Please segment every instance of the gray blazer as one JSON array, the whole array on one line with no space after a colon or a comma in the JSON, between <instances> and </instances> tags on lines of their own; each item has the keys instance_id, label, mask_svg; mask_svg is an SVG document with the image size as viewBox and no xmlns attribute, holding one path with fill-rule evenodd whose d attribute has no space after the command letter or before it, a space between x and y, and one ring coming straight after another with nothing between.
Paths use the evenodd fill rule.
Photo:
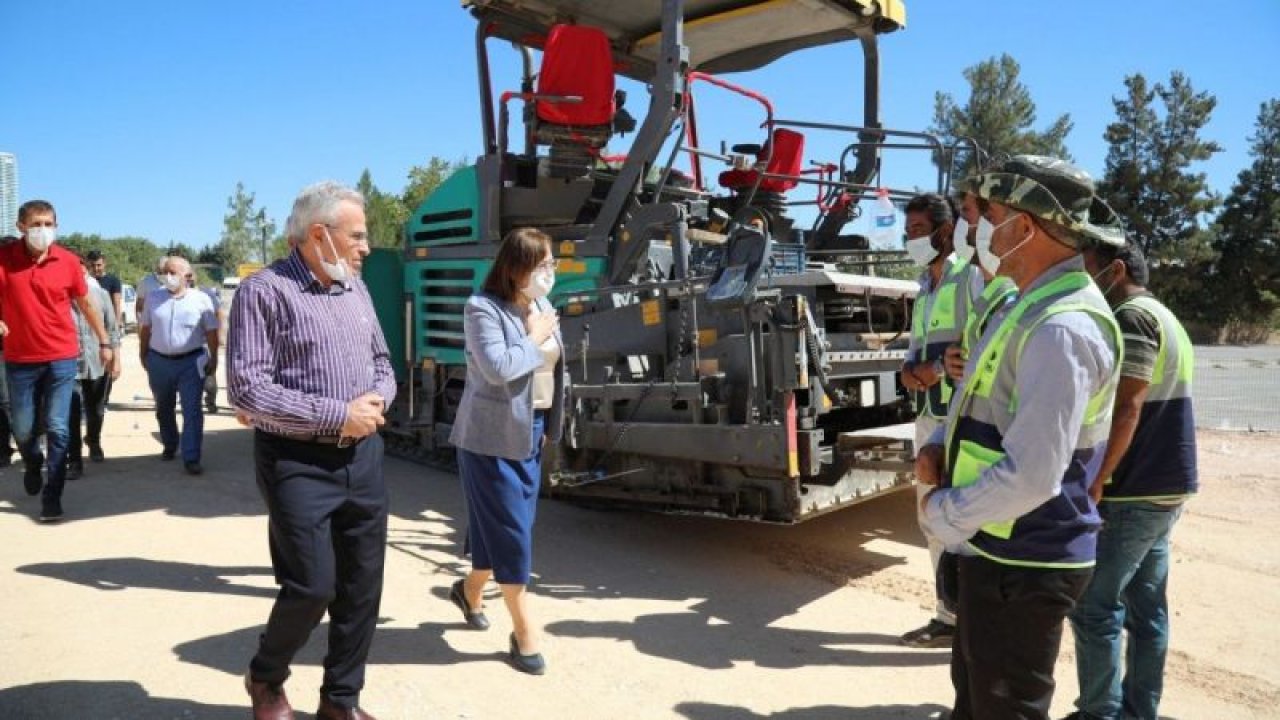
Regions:
<instances>
[{"instance_id":1,"label":"gray blazer","mask_svg":"<svg viewBox=\"0 0 1280 720\"><path fill-rule=\"evenodd\" d=\"M479 454L521 461L530 457L542 439L533 437L532 379L534 373L543 363L542 352L526 334L524 321L515 306L482 291L469 299L464 311L464 326L467 373L464 390L450 436L452 445ZM555 386L553 403L547 412L545 432L551 442L558 442L562 435L566 381L562 338L557 330L555 338L562 348L561 357L555 368ZM545 298L536 302L539 310L548 311L552 307Z\"/></svg>"}]
</instances>

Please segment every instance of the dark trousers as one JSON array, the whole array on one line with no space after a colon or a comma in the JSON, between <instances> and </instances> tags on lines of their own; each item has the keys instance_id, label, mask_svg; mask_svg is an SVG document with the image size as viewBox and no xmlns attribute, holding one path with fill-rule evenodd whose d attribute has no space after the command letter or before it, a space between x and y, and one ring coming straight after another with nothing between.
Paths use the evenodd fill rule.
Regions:
<instances>
[{"instance_id":1,"label":"dark trousers","mask_svg":"<svg viewBox=\"0 0 1280 720\"><path fill-rule=\"evenodd\" d=\"M82 462L82 444L86 444L91 448L101 446L101 433L106 407L106 395L110 386L110 375L105 375L96 379L81 379L73 392L69 424L69 440L67 456L70 462ZM82 443L82 422L84 427Z\"/></svg>"},{"instance_id":2,"label":"dark trousers","mask_svg":"<svg viewBox=\"0 0 1280 720\"><path fill-rule=\"evenodd\" d=\"M1088 585L1093 569L1059 570L1006 566L982 557L958 557L959 614L951 667L956 699L950 720L1047 720L1054 689L1053 669L1058 655L1064 620Z\"/></svg>"},{"instance_id":3,"label":"dark trousers","mask_svg":"<svg viewBox=\"0 0 1280 720\"><path fill-rule=\"evenodd\" d=\"M383 441L375 434L351 449L294 441L257 431L254 443L257 483L268 508L272 565L280 589L249 670L256 681L282 683L289 675L289 664L327 611L330 618L328 652L324 660L324 678L320 693L334 702L347 707L357 706L380 604L387 533L388 500L383 477Z\"/></svg>"},{"instance_id":4,"label":"dark trousers","mask_svg":"<svg viewBox=\"0 0 1280 720\"><path fill-rule=\"evenodd\" d=\"M8 386L5 374L5 366L2 352L0 352L0 454L9 459L15 450L15 446L12 437L12 431L10 421L10 407Z\"/></svg>"}]
</instances>

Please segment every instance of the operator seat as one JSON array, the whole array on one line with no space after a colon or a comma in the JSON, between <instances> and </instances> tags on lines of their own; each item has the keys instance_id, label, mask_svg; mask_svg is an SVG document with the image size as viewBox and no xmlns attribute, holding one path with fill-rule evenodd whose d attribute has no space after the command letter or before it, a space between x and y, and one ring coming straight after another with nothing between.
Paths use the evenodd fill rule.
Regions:
<instances>
[{"instance_id":1,"label":"operator seat","mask_svg":"<svg viewBox=\"0 0 1280 720\"><path fill-rule=\"evenodd\" d=\"M766 178L760 180L758 192L780 194L790 190L798 184L798 180L793 178L799 175L801 170L805 139L803 134L784 128L776 128L772 136L773 153L769 156L769 142L756 154L759 162L768 156L769 160L764 172L774 174L793 176L792 178ZM750 191L760 177L760 172L756 169L745 170L733 169L721 173L718 179L722 187L739 192Z\"/></svg>"},{"instance_id":2,"label":"operator seat","mask_svg":"<svg viewBox=\"0 0 1280 720\"><path fill-rule=\"evenodd\" d=\"M535 137L539 144L550 146L548 175L559 178L574 178L584 176L611 134L617 108L612 52L608 36L596 27L560 24L552 27L545 42L536 90L538 96L581 97L581 102L561 102L537 100L535 104Z\"/></svg>"}]
</instances>

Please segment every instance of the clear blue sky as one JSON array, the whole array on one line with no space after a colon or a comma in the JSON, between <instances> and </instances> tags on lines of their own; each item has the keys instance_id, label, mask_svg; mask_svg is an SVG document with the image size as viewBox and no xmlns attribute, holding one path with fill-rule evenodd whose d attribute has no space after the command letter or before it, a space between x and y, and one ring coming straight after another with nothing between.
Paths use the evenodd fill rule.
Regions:
<instances>
[{"instance_id":1,"label":"clear blue sky","mask_svg":"<svg viewBox=\"0 0 1280 720\"><path fill-rule=\"evenodd\" d=\"M367 3L335 2L101 0L0 1L0 25L7 39L0 72L7 101L0 119L0 150L18 155L22 199L47 198L59 208L61 231L145 236L161 245L178 240L199 247L218 240L227 199L239 180L281 224L298 189L328 177L352 183L366 167L381 188L399 192L409 168L432 157L475 157L480 145L471 17L454 0L379 0ZM972 3L908 0L908 28L882 39L882 121L889 127L924 129L931 122L934 92L968 97L962 69L1005 51L1015 57L1039 110L1038 129L1066 111L1076 123L1067 144L1079 163L1098 176L1107 151L1102 136L1126 74L1142 72L1154 83L1178 68L1219 101L1205 135L1226 149L1203 167L1215 191L1225 193L1247 161L1248 137L1262 101L1280 96L1275 64L1280 41L1280 2L1244 0L1235 3L987 0ZM857 46L846 44L801 52L762 70L729 78L770 95L782 117L855 124L861 121L861 66ZM704 143L759 141L757 110L730 97L703 90L698 102ZM931 183L927 162L895 162L886 158L887 180L908 186ZM518 86L514 52L494 42L496 88ZM811 138L809 159L836 148L835 140ZM629 106L639 116L645 99L633 86Z\"/></svg>"}]
</instances>

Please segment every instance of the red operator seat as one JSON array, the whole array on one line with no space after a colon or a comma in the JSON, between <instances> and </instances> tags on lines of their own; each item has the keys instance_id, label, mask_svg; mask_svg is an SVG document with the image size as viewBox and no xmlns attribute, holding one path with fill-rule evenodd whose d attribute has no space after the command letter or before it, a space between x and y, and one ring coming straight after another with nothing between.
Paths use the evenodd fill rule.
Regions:
<instances>
[{"instance_id":1,"label":"red operator seat","mask_svg":"<svg viewBox=\"0 0 1280 720\"><path fill-rule=\"evenodd\" d=\"M768 143L758 155L758 159L769 158L765 173L793 176L798 176L801 170L805 139L803 134L783 127L774 130L772 141L774 151L770 157ZM732 169L719 174L719 182L722 187L733 190L745 190L754 186L760 173L756 170L744 170ZM798 184L798 180L791 178L765 178L760 182L759 190L764 192L783 193L793 188Z\"/></svg>"},{"instance_id":2,"label":"red operator seat","mask_svg":"<svg viewBox=\"0 0 1280 720\"><path fill-rule=\"evenodd\" d=\"M538 95L573 96L582 98L582 102L557 102L537 101L536 113L540 122L571 127L610 125L615 113L615 81L610 41L604 32L594 27L562 24L552 27L544 48L536 91Z\"/></svg>"}]
</instances>

